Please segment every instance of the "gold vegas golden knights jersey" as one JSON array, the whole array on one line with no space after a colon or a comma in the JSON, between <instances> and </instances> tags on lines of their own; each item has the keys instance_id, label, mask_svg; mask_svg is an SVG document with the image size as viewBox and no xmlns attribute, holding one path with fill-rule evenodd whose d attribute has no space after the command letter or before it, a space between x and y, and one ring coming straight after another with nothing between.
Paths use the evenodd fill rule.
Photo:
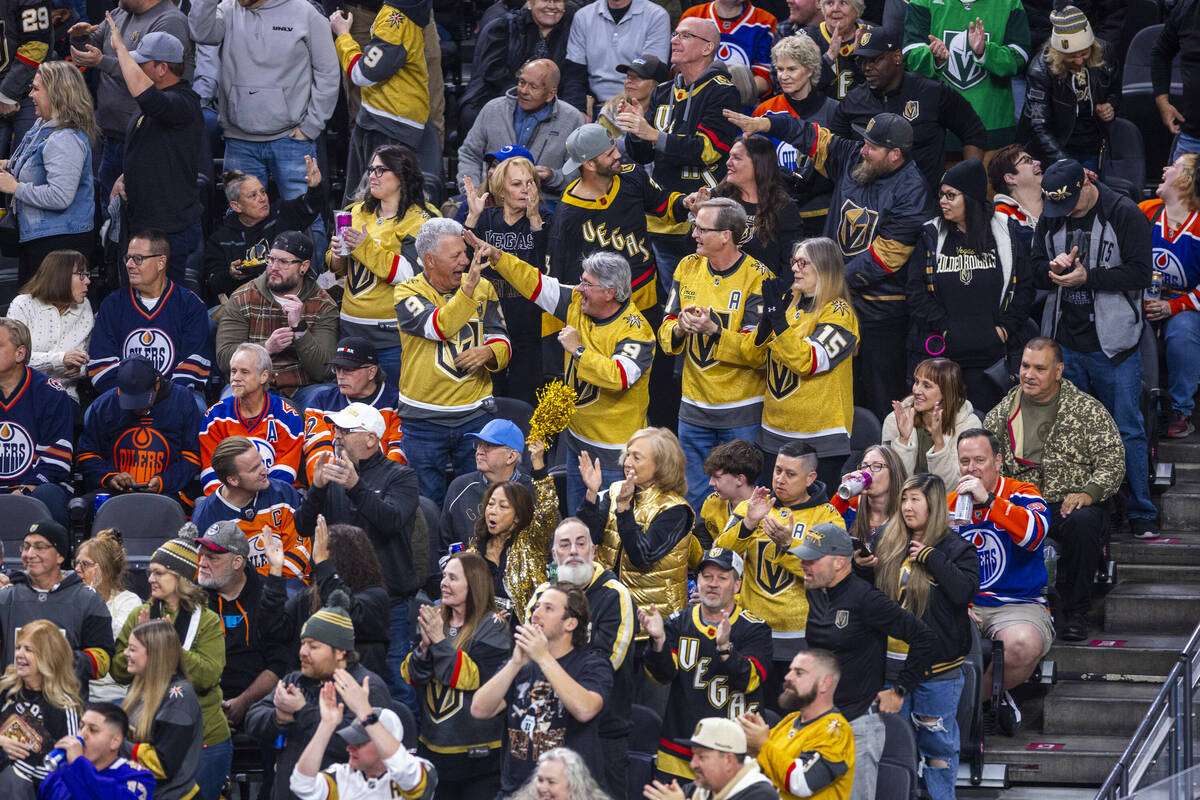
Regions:
<instances>
[{"instance_id":1,"label":"gold vegas golden knights jersey","mask_svg":"<svg viewBox=\"0 0 1200 800\"><path fill-rule=\"evenodd\" d=\"M805 723L800 720L800 712L794 712L783 718L771 731L767 741L757 757L758 765L779 791L782 800L805 797L821 800L848 800L853 780L856 753L854 736L848 721L835 709Z\"/></svg>"},{"instance_id":2,"label":"gold vegas golden knights jersey","mask_svg":"<svg viewBox=\"0 0 1200 800\"><path fill-rule=\"evenodd\" d=\"M775 661L789 661L801 647L804 639L808 608L800 560L785 549L781 551L763 530L762 522L752 531L747 531L744 524L748 503L744 500L736 507L715 544L735 551L743 557L745 564L739 604L768 623L772 630ZM791 529L794 545L798 545L807 529L820 523L834 523L844 528L842 517L829 503L811 499L791 507L781 505L778 500L767 516Z\"/></svg>"},{"instance_id":3,"label":"gold vegas golden knights jersey","mask_svg":"<svg viewBox=\"0 0 1200 800\"><path fill-rule=\"evenodd\" d=\"M606 319L595 319L581 312L581 295L507 252L502 254L495 268L514 288L544 311L578 330L584 347L582 356L564 352L566 383L576 391L576 411L567 427L573 449L585 449L607 469L617 469L620 450L635 431L645 426L648 397L648 378L655 347L654 330L628 299L615 314Z\"/></svg>"},{"instance_id":4,"label":"gold vegas golden knights jersey","mask_svg":"<svg viewBox=\"0 0 1200 800\"><path fill-rule=\"evenodd\" d=\"M395 288L395 309L404 356L401 372L397 411L404 418L431 420L448 427L463 424L483 412L484 402L493 396L490 371L502 370L509 362L511 347L504 326L496 291L486 279L481 278L470 298L460 288L447 295L435 290L422 272ZM455 366L454 360L460 353L477 346L488 346L496 356L497 366L467 371Z\"/></svg>"},{"instance_id":5,"label":"gold vegas golden knights jersey","mask_svg":"<svg viewBox=\"0 0 1200 800\"><path fill-rule=\"evenodd\" d=\"M685 353L682 384L682 398L679 415L680 420L705 428L726 429L755 424L761 420L765 375L758 358L745 359L740 349L727 348L725 354L733 358L729 360L717 356L717 341L725 332L753 333L762 315L763 301L761 287L763 280L774 277L768 268L756 259L744 254L726 271L715 271L706 257L693 254L682 259L676 268L664 320L658 332L659 345L669 354ZM687 334L677 346L672 339L682 309L692 305L706 307L721 331L714 335Z\"/></svg>"}]
</instances>

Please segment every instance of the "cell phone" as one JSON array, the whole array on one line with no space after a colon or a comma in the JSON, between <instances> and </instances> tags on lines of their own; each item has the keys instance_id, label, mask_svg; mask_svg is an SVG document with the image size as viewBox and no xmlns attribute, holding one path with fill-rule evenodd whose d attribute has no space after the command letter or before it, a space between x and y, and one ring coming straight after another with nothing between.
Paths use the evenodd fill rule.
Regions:
<instances>
[{"instance_id":1,"label":"cell phone","mask_svg":"<svg viewBox=\"0 0 1200 800\"><path fill-rule=\"evenodd\" d=\"M855 540L854 543L854 548L856 552L861 553L864 558L873 556L870 546L866 542Z\"/></svg>"},{"instance_id":2,"label":"cell phone","mask_svg":"<svg viewBox=\"0 0 1200 800\"><path fill-rule=\"evenodd\" d=\"M147 483L135 483L129 488L134 491L146 491L150 489L150 485L148 481Z\"/></svg>"}]
</instances>

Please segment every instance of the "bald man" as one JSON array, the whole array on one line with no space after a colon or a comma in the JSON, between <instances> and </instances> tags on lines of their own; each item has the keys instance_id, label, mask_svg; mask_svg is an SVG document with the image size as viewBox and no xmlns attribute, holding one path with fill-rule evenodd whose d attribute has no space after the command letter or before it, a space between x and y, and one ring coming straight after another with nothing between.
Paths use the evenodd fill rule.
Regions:
<instances>
[{"instance_id":1,"label":"bald man","mask_svg":"<svg viewBox=\"0 0 1200 800\"><path fill-rule=\"evenodd\" d=\"M583 114L557 97L560 73L554 62L547 59L535 59L524 64L518 74L517 85L502 96L488 102L481 111L459 150L459 182L469 175L477 186L486 186L484 156L496 152L506 145L520 145L530 151L541 182L543 195L557 197L564 187L562 167L567 158L566 139L573 130L586 122Z\"/></svg>"}]
</instances>

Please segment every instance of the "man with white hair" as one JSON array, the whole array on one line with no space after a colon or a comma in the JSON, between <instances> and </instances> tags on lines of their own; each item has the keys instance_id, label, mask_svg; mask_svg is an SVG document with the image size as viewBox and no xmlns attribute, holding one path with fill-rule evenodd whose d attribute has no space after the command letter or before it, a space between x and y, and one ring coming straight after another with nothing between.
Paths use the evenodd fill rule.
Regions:
<instances>
[{"instance_id":1,"label":"man with white hair","mask_svg":"<svg viewBox=\"0 0 1200 800\"><path fill-rule=\"evenodd\" d=\"M614 673L612 692L599 719L599 730L605 765L605 773L594 777L615 797L621 797L625 790L628 738L633 725L628 710L633 700L634 667L631 646L638 627L632 595L616 575L595 560L597 546L593 544L586 524L577 517L568 517L559 523L554 533L551 554L558 581L571 584L583 590L588 602L591 615L589 649L609 661ZM553 584L547 582L536 588L527 606L526 619L530 618L540 595Z\"/></svg>"},{"instance_id":2,"label":"man with white hair","mask_svg":"<svg viewBox=\"0 0 1200 800\"><path fill-rule=\"evenodd\" d=\"M283 397L266 391L273 369L271 356L261 344L243 343L235 349L230 359L230 395L209 408L203 419L199 435L201 454L201 481L206 495L213 493L221 482L211 466L214 450L221 441L231 436L245 436L254 444L269 472L269 478L295 485L300 470L304 435L303 419Z\"/></svg>"},{"instance_id":3,"label":"man with white hair","mask_svg":"<svg viewBox=\"0 0 1200 800\"><path fill-rule=\"evenodd\" d=\"M474 261L467 258L462 226L453 220L436 218L423 223L414 245L425 269L395 289L395 307L404 357L400 374L398 411L402 419L403 441L408 462L417 472L422 494L441 505L446 491L445 464L451 458L456 475L474 469L474 441L467 436L492 418L495 406L490 373L503 369L509 362L511 348L495 287L480 275L485 264L477 244Z\"/></svg>"},{"instance_id":4,"label":"man with white hair","mask_svg":"<svg viewBox=\"0 0 1200 800\"><path fill-rule=\"evenodd\" d=\"M556 337L564 349L565 383L576 391L575 412L568 425L567 490L568 512L575 512L586 491L578 466L578 456L581 450L599 458L604 486L625 478L619 461L624 445L633 433L645 426L646 410L649 401L648 378L655 347L655 331L631 301L630 270L625 257L604 250L584 258L582 277L576 286L567 286L508 253L504 253L467 232L466 241L520 293L534 302L540 309L566 323Z\"/></svg>"}]
</instances>

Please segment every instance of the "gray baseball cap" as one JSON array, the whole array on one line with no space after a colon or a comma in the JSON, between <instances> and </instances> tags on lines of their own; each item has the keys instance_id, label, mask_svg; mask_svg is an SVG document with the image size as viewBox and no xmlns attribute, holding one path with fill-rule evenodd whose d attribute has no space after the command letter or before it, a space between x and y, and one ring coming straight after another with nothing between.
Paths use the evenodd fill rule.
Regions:
<instances>
[{"instance_id":1,"label":"gray baseball cap","mask_svg":"<svg viewBox=\"0 0 1200 800\"><path fill-rule=\"evenodd\" d=\"M223 520L210 525L203 535L196 540L198 545L218 553L232 552L245 558L249 556L249 543L245 534L236 523L230 520Z\"/></svg>"},{"instance_id":2,"label":"gray baseball cap","mask_svg":"<svg viewBox=\"0 0 1200 800\"><path fill-rule=\"evenodd\" d=\"M566 143L566 149L569 157L562 167L563 174L568 175L577 172L583 163L599 156L608 151L613 145L612 137L602 125L595 123L589 123L579 127L568 136Z\"/></svg>"},{"instance_id":3,"label":"gray baseball cap","mask_svg":"<svg viewBox=\"0 0 1200 800\"><path fill-rule=\"evenodd\" d=\"M834 523L822 523L807 529L804 534L800 544L790 549L789 552L802 560L813 561L828 555L849 557L854 553L853 541L845 529Z\"/></svg>"},{"instance_id":4,"label":"gray baseball cap","mask_svg":"<svg viewBox=\"0 0 1200 800\"><path fill-rule=\"evenodd\" d=\"M139 64L155 61L178 64L184 62L184 45L178 38L166 32L158 31L147 34L143 37L136 50L131 53L131 57Z\"/></svg>"}]
</instances>

